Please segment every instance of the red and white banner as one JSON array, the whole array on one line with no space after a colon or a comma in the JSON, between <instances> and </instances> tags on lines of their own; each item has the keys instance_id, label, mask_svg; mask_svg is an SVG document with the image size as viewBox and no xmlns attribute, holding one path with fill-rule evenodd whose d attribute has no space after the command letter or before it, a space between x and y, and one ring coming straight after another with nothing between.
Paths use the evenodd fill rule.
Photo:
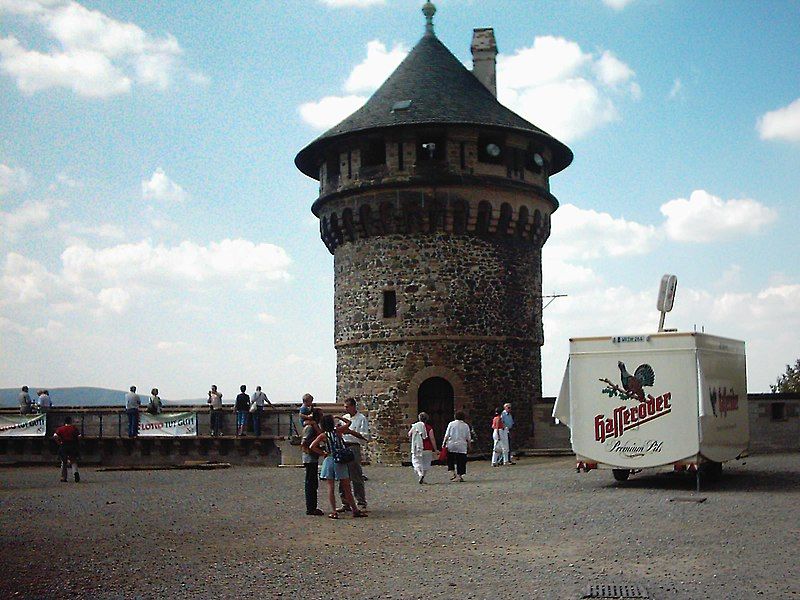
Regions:
<instances>
[{"instance_id":1,"label":"red and white banner","mask_svg":"<svg viewBox=\"0 0 800 600\"><path fill-rule=\"evenodd\" d=\"M40 414L38 415L0 415L0 437L22 437L45 436L46 432L46 414Z\"/></svg>"},{"instance_id":2,"label":"red and white banner","mask_svg":"<svg viewBox=\"0 0 800 600\"><path fill-rule=\"evenodd\" d=\"M178 413L163 413L155 415L144 412L141 412L138 428L138 435L141 437L172 437L197 436L197 413L192 412Z\"/></svg>"}]
</instances>

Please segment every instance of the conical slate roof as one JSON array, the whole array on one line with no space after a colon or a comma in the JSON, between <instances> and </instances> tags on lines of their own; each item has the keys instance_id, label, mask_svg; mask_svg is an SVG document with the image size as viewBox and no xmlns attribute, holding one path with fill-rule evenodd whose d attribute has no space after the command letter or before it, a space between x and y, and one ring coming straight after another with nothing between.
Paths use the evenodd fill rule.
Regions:
<instances>
[{"instance_id":1,"label":"conical slate roof","mask_svg":"<svg viewBox=\"0 0 800 600\"><path fill-rule=\"evenodd\" d=\"M435 35L427 33L418 43L392 74L364 105L343 121L323 134L298 153L294 164L309 177L318 178L319 155L329 142L346 135L383 128L414 125L445 125L462 124L504 129L533 134L553 151L552 174L561 171L571 163L574 156L568 147L498 102L491 92L457 59ZM393 110L399 103L407 104L409 108Z\"/></svg>"}]
</instances>

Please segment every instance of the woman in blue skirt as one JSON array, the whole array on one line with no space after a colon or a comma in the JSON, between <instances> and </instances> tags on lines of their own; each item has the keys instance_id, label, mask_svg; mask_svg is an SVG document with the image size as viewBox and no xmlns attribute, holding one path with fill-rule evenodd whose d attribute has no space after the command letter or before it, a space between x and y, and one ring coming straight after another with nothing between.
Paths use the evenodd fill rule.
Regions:
<instances>
[{"instance_id":1,"label":"woman in blue skirt","mask_svg":"<svg viewBox=\"0 0 800 600\"><path fill-rule=\"evenodd\" d=\"M334 448L345 448L342 435L349 432L350 421L342 417L336 418L343 423L336 427L333 415L324 415L321 425L322 433L309 445L309 450L324 457L320 477L328 482L329 499L332 510L328 516L333 519L338 518L336 507L335 485L336 481L340 481L343 487L348 506L356 507L350 483L348 465L344 463L336 463L332 455ZM353 508L353 517L367 517L366 512Z\"/></svg>"}]
</instances>

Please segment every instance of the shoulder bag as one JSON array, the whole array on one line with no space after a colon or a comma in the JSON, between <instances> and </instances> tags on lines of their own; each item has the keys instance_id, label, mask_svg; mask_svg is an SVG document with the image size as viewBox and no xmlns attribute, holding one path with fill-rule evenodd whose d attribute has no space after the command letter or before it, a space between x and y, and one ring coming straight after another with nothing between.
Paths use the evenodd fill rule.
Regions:
<instances>
[{"instance_id":1,"label":"shoulder bag","mask_svg":"<svg viewBox=\"0 0 800 600\"><path fill-rule=\"evenodd\" d=\"M347 464L355 460L355 455L352 450L351 450L345 446L343 440L339 434L335 432L327 434L328 438L328 442L330 449L330 454L333 458L334 462L340 464Z\"/></svg>"}]
</instances>

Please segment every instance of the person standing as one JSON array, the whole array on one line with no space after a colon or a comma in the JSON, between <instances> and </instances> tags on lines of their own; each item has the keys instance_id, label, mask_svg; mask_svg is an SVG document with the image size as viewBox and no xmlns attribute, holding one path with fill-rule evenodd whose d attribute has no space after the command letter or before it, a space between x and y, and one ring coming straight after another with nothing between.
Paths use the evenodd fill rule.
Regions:
<instances>
[{"instance_id":1,"label":"person standing","mask_svg":"<svg viewBox=\"0 0 800 600\"><path fill-rule=\"evenodd\" d=\"M77 484L80 480L78 468L80 431L72 424L72 419L69 415L64 418L64 425L56 429L53 438L58 445L58 451L61 467L61 481L66 483L68 466L71 466L74 480Z\"/></svg>"},{"instance_id":2,"label":"person standing","mask_svg":"<svg viewBox=\"0 0 800 600\"><path fill-rule=\"evenodd\" d=\"M367 510L363 472L361 463L362 457L362 443L368 442L369 430L369 425L367 417L357 409L356 401L352 396L345 400L346 413L340 417L349 421L348 430L343 436L345 446L351 449L355 457L347 466L349 471L349 479L352 484L352 490L357 504L357 508L363 511ZM346 501L344 485L340 483L340 497L342 501L342 507L338 511L355 510L356 506L348 506Z\"/></svg>"},{"instance_id":3,"label":"person standing","mask_svg":"<svg viewBox=\"0 0 800 600\"><path fill-rule=\"evenodd\" d=\"M497 408L495 411L495 415L492 421L492 438L494 442L492 457L492 466L494 467L509 463L508 431L504 422L501 409Z\"/></svg>"},{"instance_id":4,"label":"person standing","mask_svg":"<svg viewBox=\"0 0 800 600\"><path fill-rule=\"evenodd\" d=\"M272 405L266 394L262 391L262 387L259 385L252 396L250 410L252 415L254 432L256 437L260 437L261 433L261 421L262 415L265 405ZM253 407L255 404L255 410Z\"/></svg>"},{"instance_id":5,"label":"person standing","mask_svg":"<svg viewBox=\"0 0 800 600\"><path fill-rule=\"evenodd\" d=\"M514 426L514 421L511 410L513 406L509 403L505 403L503 412L502 413L502 419L506 427L508 440L507 444L508 446L508 459L507 464L512 465L516 463L512 459L511 449L512 435L512 430Z\"/></svg>"},{"instance_id":6,"label":"person standing","mask_svg":"<svg viewBox=\"0 0 800 600\"><path fill-rule=\"evenodd\" d=\"M434 432L432 427L429 423L430 418L427 413L423 412L418 415L419 421L412 426L408 433L411 443L411 460L414 470L418 477L419 484L423 484L426 473L430 470L433 454L437 452L436 443Z\"/></svg>"},{"instance_id":7,"label":"person standing","mask_svg":"<svg viewBox=\"0 0 800 600\"><path fill-rule=\"evenodd\" d=\"M338 513L344 511L336 510L335 481L340 481L340 487L345 497L345 506L353 507L352 511L353 517L367 517L366 513L354 507L355 501L350 484L348 465L335 462L333 455L335 449L340 449L344 448L343 434L352 433L348 428L351 423L347 418L341 417L342 425L336 427L333 415L325 415L322 419L321 427L322 431L308 448L324 458L320 478L326 480L328 484L328 496L332 511L328 516L333 519L338 519ZM322 443L327 447L324 451L321 447Z\"/></svg>"},{"instance_id":8,"label":"person standing","mask_svg":"<svg viewBox=\"0 0 800 600\"><path fill-rule=\"evenodd\" d=\"M37 409L39 413L45 413L49 411L52 406L52 402L50 398L48 390L40 390L36 393L38 394L37 405Z\"/></svg>"},{"instance_id":9,"label":"person standing","mask_svg":"<svg viewBox=\"0 0 800 600\"><path fill-rule=\"evenodd\" d=\"M153 388L151 391L151 395L148 403L147 412L151 414L157 415L162 413L163 407L162 402L159 396L159 392L158 388Z\"/></svg>"},{"instance_id":10,"label":"person standing","mask_svg":"<svg viewBox=\"0 0 800 600\"><path fill-rule=\"evenodd\" d=\"M28 386L22 386L20 394L18 395L19 409L21 415L26 415L32 413L32 401L29 394L29 390Z\"/></svg>"},{"instance_id":11,"label":"person standing","mask_svg":"<svg viewBox=\"0 0 800 600\"><path fill-rule=\"evenodd\" d=\"M443 440L442 445L447 447L448 451L448 471L453 471L451 481L457 480L463 483L463 476L466 472L467 453L471 444L471 434L469 426L464 420L466 416L462 410L455 413L455 419L449 423L446 429Z\"/></svg>"},{"instance_id":12,"label":"person standing","mask_svg":"<svg viewBox=\"0 0 800 600\"><path fill-rule=\"evenodd\" d=\"M306 515L322 516L324 512L318 508L318 484L319 480L318 469L318 462L319 454L311 450L310 447L313 442L322 432L320 425L323 418L323 414L322 410L318 408L314 408L312 412L312 419L307 421L303 429L301 437L301 448L303 452L302 459L305 471L305 493Z\"/></svg>"},{"instance_id":13,"label":"person standing","mask_svg":"<svg viewBox=\"0 0 800 600\"><path fill-rule=\"evenodd\" d=\"M136 386L131 386L125 397L126 407L126 411L128 418L128 437L132 438L137 436L138 434L139 411L141 404L140 396L136 392Z\"/></svg>"},{"instance_id":14,"label":"person standing","mask_svg":"<svg viewBox=\"0 0 800 600\"><path fill-rule=\"evenodd\" d=\"M219 392L216 385L212 385L208 393L208 398L207 402L210 407L210 418L211 436L222 436L222 400L223 394Z\"/></svg>"},{"instance_id":15,"label":"person standing","mask_svg":"<svg viewBox=\"0 0 800 600\"><path fill-rule=\"evenodd\" d=\"M246 385L240 385L240 391L235 400L235 406L237 429L237 436L244 436L247 423L247 417L249 413L250 399L249 395L246 392Z\"/></svg>"}]
</instances>

